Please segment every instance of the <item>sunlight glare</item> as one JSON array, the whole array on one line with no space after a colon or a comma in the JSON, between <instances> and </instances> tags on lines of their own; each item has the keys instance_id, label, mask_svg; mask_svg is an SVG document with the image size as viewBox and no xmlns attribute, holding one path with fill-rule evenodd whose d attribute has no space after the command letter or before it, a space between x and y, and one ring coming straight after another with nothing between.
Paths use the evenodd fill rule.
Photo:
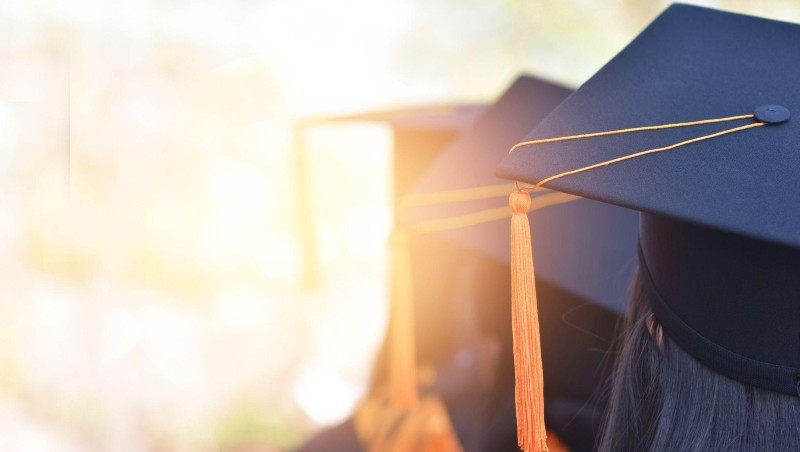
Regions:
<instances>
[{"instance_id":1,"label":"sunlight glare","mask_svg":"<svg viewBox=\"0 0 800 452\"><path fill-rule=\"evenodd\" d=\"M351 388L344 384L337 373L324 369L310 369L301 373L295 382L292 392L295 400L307 416L316 423L324 425L333 424L342 420L350 413L359 395Z\"/></svg>"}]
</instances>

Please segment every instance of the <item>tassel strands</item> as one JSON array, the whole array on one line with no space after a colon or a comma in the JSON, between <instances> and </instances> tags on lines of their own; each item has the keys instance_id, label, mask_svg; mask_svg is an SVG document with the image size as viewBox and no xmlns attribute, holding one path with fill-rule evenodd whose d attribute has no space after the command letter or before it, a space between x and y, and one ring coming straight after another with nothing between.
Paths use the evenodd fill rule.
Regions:
<instances>
[{"instance_id":1,"label":"tassel strands","mask_svg":"<svg viewBox=\"0 0 800 452\"><path fill-rule=\"evenodd\" d=\"M391 238L393 260L392 264L393 280L389 331L388 374L391 402L395 408L402 410L409 410L415 408L419 402L417 378L413 294L411 266L408 233L401 230L395 230Z\"/></svg>"},{"instance_id":2,"label":"tassel strands","mask_svg":"<svg viewBox=\"0 0 800 452\"><path fill-rule=\"evenodd\" d=\"M518 439L519 446L526 452L547 452L544 414L543 374L537 302L535 288L530 229L527 214L531 204L530 194L522 189L511 193L508 201L512 211L511 230L512 323L513 333L513 349L515 369L515 393Z\"/></svg>"}]
</instances>

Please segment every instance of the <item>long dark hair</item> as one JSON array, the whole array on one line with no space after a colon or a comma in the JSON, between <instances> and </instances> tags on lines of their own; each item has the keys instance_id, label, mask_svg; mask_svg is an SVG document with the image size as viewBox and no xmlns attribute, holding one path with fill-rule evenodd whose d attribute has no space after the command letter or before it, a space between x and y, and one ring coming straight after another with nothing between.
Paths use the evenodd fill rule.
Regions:
<instances>
[{"instance_id":1,"label":"long dark hair","mask_svg":"<svg viewBox=\"0 0 800 452\"><path fill-rule=\"evenodd\" d=\"M651 310L638 276L634 284L632 299L620 334L608 408L599 447L600 452L635 451L709 451L714 450L737 451L800 451L800 398L755 388L720 375L703 366L677 346L664 334L662 351L651 336L646 323Z\"/></svg>"}]
</instances>

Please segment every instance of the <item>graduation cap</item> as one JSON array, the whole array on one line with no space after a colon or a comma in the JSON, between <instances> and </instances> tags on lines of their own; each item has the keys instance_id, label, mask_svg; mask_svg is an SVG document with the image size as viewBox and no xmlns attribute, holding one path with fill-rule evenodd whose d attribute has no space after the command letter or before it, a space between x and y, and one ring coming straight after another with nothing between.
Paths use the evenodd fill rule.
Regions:
<instances>
[{"instance_id":1,"label":"graduation cap","mask_svg":"<svg viewBox=\"0 0 800 452\"><path fill-rule=\"evenodd\" d=\"M508 149L520 140L572 92L564 87L529 76L520 76L490 109L437 158L405 197L399 200L398 221L418 230L420 223L427 223L437 237L474 251L507 267L510 261L510 241L508 235L510 213L506 199L513 185L501 183L489 168L495 167L506 155ZM533 239L537 241L534 256L538 264L536 277L595 304L620 313L635 263L635 238L629 238L638 228L638 215L630 210L578 197L542 190L533 200L534 207L543 209L532 226ZM610 276L599 271L604 269L614 272ZM482 221L492 216L496 214L496 221ZM475 217L487 213L488 217Z\"/></svg>"},{"instance_id":2,"label":"graduation cap","mask_svg":"<svg viewBox=\"0 0 800 452\"><path fill-rule=\"evenodd\" d=\"M444 105L429 105L367 112L336 116L308 119L302 122L302 127L307 127L324 124L379 123L389 126L392 131L393 163L393 180L395 196L404 196L416 180L446 147L462 132L472 125L488 106L477 104L446 104Z\"/></svg>"},{"instance_id":3,"label":"graduation cap","mask_svg":"<svg viewBox=\"0 0 800 452\"><path fill-rule=\"evenodd\" d=\"M639 270L658 320L675 343L708 368L739 382L783 394L800 395L800 177L800 122L789 117L800 110L800 91L795 84L800 68L800 26L792 24L676 4L665 11L628 46L547 117L497 167L498 176L523 183L511 197L512 209L521 210L532 187L541 186L641 212L638 248ZM515 250L521 275L517 283L528 283L530 259L519 242ZM541 438L529 435L534 428L526 425L522 440L526 450L538 450ZM524 301L530 301L532 288L516 286L514 293ZM539 409L538 402L529 401L531 413Z\"/></svg>"},{"instance_id":4,"label":"graduation cap","mask_svg":"<svg viewBox=\"0 0 800 452\"><path fill-rule=\"evenodd\" d=\"M533 200L532 234L539 244L534 251L537 264L537 279L542 317L551 321L543 327L544 374L549 379L547 425L573 450L592 450L603 404L593 405L599 384L603 379L601 369L606 356L600 351L608 346L601 337L610 338L635 264L638 215L630 210L569 195L544 191ZM464 133L433 162L407 196L399 200L398 223L407 227L413 237L433 237L454 247L481 259L481 268L473 278L454 282L481 299L481 318L502 319L498 328L508 332L509 293L499 290L510 279L508 233L510 213L506 199L513 186L497 180L491 170L505 155L507 149L517 142L572 91L534 77L522 76ZM459 421L459 400L446 397L458 434L467 445L477 429L490 430L492 419L480 419L484 426ZM502 436L513 423L514 409L512 405L511 418L502 416L507 423L490 436L495 445L503 440ZM465 309L466 300L451 297L450 311ZM430 259L430 250L421 249L421 259ZM510 372L510 395L513 400L513 376ZM425 280L429 275L415 275L413 281ZM504 387L498 384L499 397L505 397ZM436 272L439 285L445 284L440 272ZM446 392L449 382L441 384Z\"/></svg>"},{"instance_id":5,"label":"graduation cap","mask_svg":"<svg viewBox=\"0 0 800 452\"><path fill-rule=\"evenodd\" d=\"M482 105L468 104L447 105L431 105L327 117L309 118L297 124L294 132L300 218L299 229L303 235L304 257L304 279L307 286L316 287L319 283L315 245L312 232L313 226L306 174L307 150L304 141L306 130L321 125L364 123L386 124L392 130L392 185L395 199L404 195L415 182L417 178L456 137L473 123L482 113L486 107ZM413 336L413 322L409 322L409 315L413 315L412 306L397 301L394 296L391 302L390 324L387 342L399 345L404 351L399 362L389 363L389 366L399 367L395 373L403 376L399 384L403 393L416 392L416 370L415 354L406 350L416 348ZM301 447L301 451L330 450L331 446L339 450L361 450L356 433L356 419L350 418L340 425L322 432ZM424 420L431 417L441 419L440 413L444 410L434 401L425 401L426 411L415 414L412 424L424 427ZM392 422L380 422L380 425L370 425L368 429L375 434L377 447L384 447L388 433L380 430ZM447 426L439 422L431 422L432 426L429 432L439 439L447 438ZM368 417L375 418L379 408L370 403ZM385 420L397 413L385 409L381 414ZM383 364L380 355L376 369ZM399 440L406 440L407 435L400 435ZM401 407L408 400L401 400ZM398 335L400 340L391 340Z\"/></svg>"},{"instance_id":6,"label":"graduation cap","mask_svg":"<svg viewBox=\"0 0 800 452\"><path fill-rule=\"evenodd\" d=\"M303 269L303 280L306 286L314 288L320 285L316 245L314 238L312 211L307 180L307 151L305 143L306 132L311 128L322 125L364 123L376 123L388 125L392 131L393 192L396 198L405 194L424 170L455 137L473 123L486 107L482 105L453 104L449 105L429 105L324 117L308 118L298 123L293 131L298 187L297 192L299 211L298 231L301 235L300 242L303 247L304 264Z\"/></svg>"}]
</instances>

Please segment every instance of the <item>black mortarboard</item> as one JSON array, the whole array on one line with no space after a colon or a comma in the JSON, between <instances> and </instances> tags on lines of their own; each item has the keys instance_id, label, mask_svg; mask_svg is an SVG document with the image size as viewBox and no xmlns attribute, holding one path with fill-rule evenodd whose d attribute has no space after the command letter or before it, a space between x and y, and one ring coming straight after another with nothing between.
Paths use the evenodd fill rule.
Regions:
<instances>
[{"instance_id":1,"label":"black mortarboard","mask_svg":"<svg viewBox=\"0 0 800 452\"><path fill-rule=\"evenodd\" d=\"M610 338L616 319L615 315L635 266L637 214L629 210L591 200L576 198L533 212L532 232L537 244L534 252L537 264L537 287L543 319L548 319L542 330L544 373L548 383L547 427L554 431L574 450L591 450L602 407L594 397L603 378L601 368L606 356L600 351L608 345L596 336ZM435 237L483 259L480 270L474 277L455 282L480 298L482 318L503 332L510 366L510 292L497 289L509 283L509 209L507 203L508 186L501 187L499 198L471 199L467 196L463 202L423 204L428 194L438 195L452 191L503 185L487 168L492 168L504 157L506 149L517 142L572 91L536 78L524 76L517 79L495 103L434 162L411 190L405 206L401 199L398 219L413 230L415 226L441 218L448 219L498 207L505 217L460 228L436 232ZM467 447L471 446L469 434L482 428L489 433L478 441L503 442L501 429L488 418L479 419L483 426L460 421L459 401L447 397L448 383L441 383L457 431ZM513 366L507 373L504 365L500 378L509 377L511 384L501 381L495 396L513 398ZM491 415L508 421L503 430L514 443L513 404L509 417L497 411ZM450 310L464 309L465 300L450 299ZM440 271L436 271L439 287L447 282ZM496 402L497 410L508 406L504 400ZM415 275L415 280L428 280L427 275ZM427 253L421 252L431 259L429 241ZM604 271L616 273L611 279Z\"/></svg>"},{"instance_id":2,"label":"black mortarboard","mask_svg":"<svg viewBox=\"0 0 800 452\"><path fill-rule=\"evenodd\" d=\"M639 266L657 318L668 335L683 349L712 370L749 385L788 394L798 394L800 371L800 177L800 123L789 114L800 112L800 89L795 85L800 69L800 26L792 24L676 4L664 12L627 47L548 116L525 140L529 141L646 126L670 125L670 128L578 138L518 147L498 166L498 176L535 185L555 175L647 150L661 151L544 182L545 187L640 211ZM718 119L726 121L676 127L677 123Z\"/></svg>"},{"instance_id":3,"label":"black mortarboard","mask_svg":"<svg viewBox=\"0 0 800 452\"><path fill-rule=\"evenodd\" d=\"M570 293L618 312L624 307L623 300L635 265L636 241L631 236L638 229L638 218L635 212L587 199L575 199L535 214L536 220L532 225L533 239L537 245L533 250L537 265L537 278L562 288ZM523 138L528 131L572 92L565 88L536 78L522 76L515 81L496 103L469 129L458 137L429 168L410 191L411 196L488 186L501 183L487 168L495 167L506 154L506 150ZM501 221L483 222L468 227L438 232L439 236L480 253L505 265L509 263L508 217ZM499 208L510 217L505 191L499 191L504 196L492 199L401 209L397 218L410 224L436 218L449 218L491 208Z\"/></svg>"}]
</instances>

